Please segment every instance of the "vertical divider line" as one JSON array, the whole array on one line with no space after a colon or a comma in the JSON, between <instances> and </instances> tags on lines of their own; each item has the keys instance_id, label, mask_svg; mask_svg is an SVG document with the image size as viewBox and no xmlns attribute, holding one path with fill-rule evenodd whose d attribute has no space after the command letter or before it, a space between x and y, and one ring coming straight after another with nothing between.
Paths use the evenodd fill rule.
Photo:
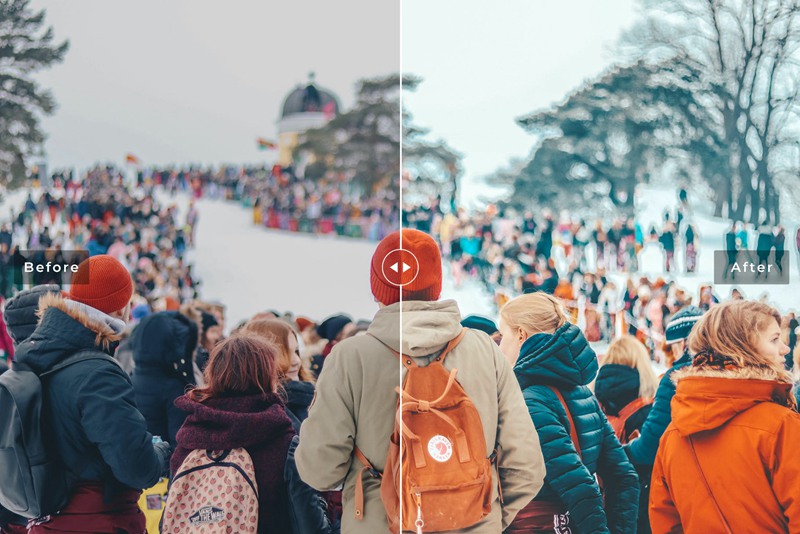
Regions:
<instances>
[{"instance_id":1,"label":"vertical divider line","mask_svg":"<svg viewBox=\"0 0 800 534\"><path fill-rule=\"evenodd\" d=\"M398 199L399 205L399 215L400 249L403 248L403 157L404 126L403 71L403 0L399 0L399 115L399 168L398 181L399 195ZM402 355L399 359L398 384L401 392L399 396L399 409L396 415L399 419L399 458L403 459L403 428L402 407L403 399L402 395L403 379L403 290L401 285L399 299L400 303L399 322L399 351ZM403 496L399 494L399 532L403 531ZM403 488L402 463L399 472L399 489Z\"/></svg>"}]
</instances>

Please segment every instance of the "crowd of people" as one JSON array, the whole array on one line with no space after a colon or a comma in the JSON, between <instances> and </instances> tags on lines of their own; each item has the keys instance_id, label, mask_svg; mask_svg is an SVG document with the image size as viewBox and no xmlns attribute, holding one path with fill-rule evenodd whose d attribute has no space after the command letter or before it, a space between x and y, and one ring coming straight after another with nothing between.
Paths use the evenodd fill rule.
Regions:
<instances>
[{"instance_id":1,"label":"crowd of people","mask_svg":"<svg viewBox=\"0 0 800 534\"><path fill-rule=\"evenodd\" d=\"M274 165L271 169L264 166L222 167L215 169L154 169L137 173L139 184L150 183L163 186L169 193L186 192L197 198L223 199L241 202L243 206L252 209L254 224L274 229L323 235L337 235L378 241L399 225L397 188L379 187L370 192L348 181L344 175L332 174L320 180L306 179L291 166Z\"/></svg>"},{"instance_id":2,"label":"crowd of people","mask_svg":"<svg viewBox=\"0 0 800 534\"><path fill-rule=\"evenodd\" d=\"M600 270L627 273L637 272L639 268L639 254L647 243L659 244L663 253L663 269L665 273L676 273L675 254L679 246L683 247L683 271L690 274L696 271L700 237L697 227L691 222L690 209L684 189L679 194L679 201L673 212L665 211L660 228L653 224L647 229L632 217L617 217L611 220L598 219L592 222L564 211L557 215L546 209L538 217L531 211L520 213L491 205L485 211L470 215L465 209L445 212L436 198L429 203L411 206L404 210L404 225L437 235L446 259L450 259L457 284L466 276L475 276L492 290L498 287L508 287L520 291L530 287L547 286L559 263L566 278Z\"/></svg>"},{"instance_id":3,"label":"crowd of people","mask_svg":"<svg viewBox=\"0 0 800 534\"><path fill-rule=\"evenodd\" d=\"M526 217L522 227L506 217L490 217L466 241L442 218L437 228L407 229L381 237L370 263L370 287L380 309L370 321L357 321L343 313L321 319L268 309L228 329L224 304L201 301L184 252L195 243L196 205L179 221L177 208L153 200L155 186L174 193L186 187L195 196L251 198L245 186L219 172L213 180L188 173L149 174L128 185L119 171L95 168L80 183L64 176L36 200L31 195L2 231L4 302L0 338L7 348L0 369L0 470L8 481L0 486L0 533L185 533L189 527L216 531L300 534L345 532L614 533L749 531L792 532L800 529L796 476L800 468L791 446L800 428L794 384L800 376L797 318L735 292L721 300L708 285L693 296L673 282L629 277L626 287L617 288L605 269L631 268L628 244L636 244L636 226L620 220L608 230L632 228L634 240L606 241L591 273L572 239L570 248L546 240L560 234L552 218ZM440 299L446 259L479 257L486 243L511 261L541 269L541 280L525 276L511 298L498 300L499 321L462 314L456 301ZM14 279L15 253L42 248L89 250L76 269L89 280L62 291L55 279ZM419 259L419 274L401 288L379 267L386 254L399 248ZM587 269L566 280L554 267L557 245L571 263ZM654 360L667 370L660 378L654 370Z\"/></svg>"},{"instance_id":4,"label":"crowd of people","mask_svg":"<svg viewBox=\"0 0 800 534\"><path fill-rule=\"evenodd\" d=\"M126 265L108 254L95 254L79 265L94 275L65 294L49 284L19 291L5 306L4 319L17 350L9 376L39 376L47 389L41 429L68 484L44 497L33 497L13 484L2 486L3 532L183 532L187 525L216 525L234 532L330 533L392 530L473 532L732 532L731 524L749 531L790 532L800 528L795 479L800 467L790 445L800 436L800 416L786 362L796 354L796 319L757 301L733 299L706 306L677 301L663 311L664 377L656 377L647 345L634 335L617 334L603 354L597 355L562 299L542 291L523 294L503 304L497 325L487 317L462 317L456 301L440 300L443 267L439 245L428 233L403 229L403 247L421 260L422 274L401 288L372 268L371 291L382 306L370 322L356 322L344 314L317 321L268 309L234 327L226 338L224 309L189 300L176 310L153 311L134 319L131 299L138 289ZM371 262L400 247L400 231L383 238ZM0 467L20 486L28 479L19 466L0 455ZM13 380L0 380L0 395L24 395ZM0 435L0 442L20 455L26 446ZM153 494L161 476L170 480L166 494ZM408 378L398 376L398 357ZM160 519L148 526L145 512Z\"/></svg>"}]
</instances>

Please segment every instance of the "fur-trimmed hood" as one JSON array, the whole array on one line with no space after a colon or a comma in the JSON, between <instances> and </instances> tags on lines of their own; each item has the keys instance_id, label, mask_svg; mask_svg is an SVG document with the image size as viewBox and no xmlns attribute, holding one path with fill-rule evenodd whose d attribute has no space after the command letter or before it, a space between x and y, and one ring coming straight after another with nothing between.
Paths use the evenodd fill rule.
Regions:
<instances>
[{"instance_id":1,"label":"fur-trimmed hood","mask_svg":"<svg viewBox=\"0 0 800 534\"><path fill-rule=\"evenodd\" d=\"M69 300L57 293L47 293L40 298L37 314L39 323L32 335L24 342L19 345L16 361L30 367L38 372L44 371L80 350L95 349L112 355L124 333L125 323L85 304Z\"/></svg>"},{"instance_id":2,"label":"fur-trimmed hood","mask_svg":"<svg viewBox=\"0 0 800 534\"><path fill-rule=\"evenodd\" d=\"M784 375L775 370L749 367L744 368L720 370L701 367L689 367L673 373L672 379L677 385L676 394L672 401L672 421L682 436L688 436L696 433L721 427L737 415L761 403L770 402L785 406L794 406L791 394L792 384L786 381Z\"/></svg>"}]
</instances>

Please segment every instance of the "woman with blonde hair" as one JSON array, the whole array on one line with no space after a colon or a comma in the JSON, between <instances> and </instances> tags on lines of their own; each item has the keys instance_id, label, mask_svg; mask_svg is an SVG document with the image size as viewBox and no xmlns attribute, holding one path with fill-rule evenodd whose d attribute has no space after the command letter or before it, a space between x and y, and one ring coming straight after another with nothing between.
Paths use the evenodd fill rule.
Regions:
<instances>
[{"instance_id":1,"label":"woman with blonde hair","mask_svg":"<svg viewBox=\"0 0 800 534\"><path fill-rule=\"evenodd\" d=\"M696 324L689 338L689 349L695 354L692 365L674 374L677 388L672 404L672 421L661 440L653 471L650 505L650 518L654 532L731 532L734 524L737 532L800 532L800 501L798 497L797 479L800 475L800 458L794 451L800 439L800 419L792 392L791 376L784 367L788 347L781 341L780 314L773 308L757 301L731 301L714 307Z\"/></svg>"},{"instance_id":2,"label":"woman with blonde hair","mask_svg":"<svg viewBox=\"0 0 800 534\"><path fill-rule=\"evenodd\" d=\"M521 295L508 302L500 311L501 349L512 365L539 437L546 465L545 485L533 501L522 510L506 532L563 532L570 528L576 533L634 533L636 529L639 489L637 476L599 405L587 386L595 378L598 369L597 358L579 328L569 322L559 300L542 292ZM602 477L604 489L602 494L595 475Z\"/></svg>"},{"instance_id":3,"label":"woman with blonde hair","mask_svg":"<svg viewBox=\"0 0 800 534\"><path fill-rule=\"evenodd\" d=\"M648 351L642 343L633 336L625 335L614 340L611 344L600 368L595 384L595 394L602 408L621 443L625 444L638 437L651 411L658 383L658 378L653 370ZM649 479L652 468L648 466L636 466L640 484L640 493L637 534L646 534L650 532L647 507L649 495Z\"/></svg>"},{"instance_id":4,"label":"woman with blonde hair","mask_svg":"<svg viewBox=\"0 0 800 534\"><path fill-rule=\"evenodd\" d=\"M299 433L299 426L307 417L309 407L313 398L315 387L312 375L302 364L297 335L292 327L284 321L279 319L259 319L248 322L242 329L240 333L253 335L262 338L276 346L276 360L278 377L285 393L287 407L293 418L294 427Z\"/></svg>"},{"instance_id":5,"label":"woman with blonde hair","mask_svg":"<svg viewBox=\"0 0 800 534\"><path fill-rule=\"evenodd\" d=\"M633 336L625 335L614 340L611 344L600 368L595 384L595 394L604 412L615 430L617 436L621 443L627 443L637 435L649 413L658 384L658 379L653 369L648 352L644 345Z\"/></svg>"}]
</instances>

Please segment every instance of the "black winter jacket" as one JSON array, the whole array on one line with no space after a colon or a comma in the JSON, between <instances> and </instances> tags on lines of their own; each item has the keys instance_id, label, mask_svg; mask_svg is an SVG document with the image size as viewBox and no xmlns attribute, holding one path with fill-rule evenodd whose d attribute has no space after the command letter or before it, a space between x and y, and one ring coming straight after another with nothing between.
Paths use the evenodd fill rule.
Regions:
<instances>
[{"instance_id":1,"label":"black winter jacket","mask_svg":"<svg viewBox=\"0 0 800 534\"><path fill-rule=\"evenodd\" d=\"M198 324L191 319L177 311L167 311L154 314L144 318L134 329L131 335L129 346L133 353L134 366L133 381L137 405L147 421L148 431L162 438L172 444L176 444L176 435L183 423L187 414L174 405L175 399L183 395L189 385L194 383L192 359L198 340Z\"/></svg>"},{"instance_id":2,"label":"black winter jacket","mask_svg":"<svg viewBox=\"0 0 800 534\"><path fill-rule=\"evenodd\" d=\"M531 416L539 436L547 471L545 483L536 500L560 502L568 511L577 533L634 533L636 529L639 489L636 472L624 453L598 402L586 386L594 379L598 369L597 358L577 326L566 323L553 334L535 334L523 344L514 369ZM548 386L553 386L562 393L575 425L581 452L579 456L570 437L570 420L558 397ZM595 473L603 479L604 495L600 492Z\"/></svg>"},{"instance_id":3,"label":"black winter jacket","mask_svg":"<svg viewBox=\"0 0 800 534\"><path fill-rule=\"evenodd\" d=\"M301 424L308 416L308 410L314 396L315 386L313 382L292 381L283 382L283 387L285 391L286 403L287 408L297 419Z\"/></svg>"},{"instance_id":4,"label":"black winter jacket","mask_svg":"<svg viewBox=\"0 0 800 534\"><path fill-rule=\"evenodd\" d=\"M79 480L104 482L109 492L121 486L137 489L148 488L157 482L161 473L166 471L168 458L152 444L152 435L147 432L145 421L136 406L132 384L127 374L113 361L96 359L79 362L49 376L43 385L46 392L53 443L58 443L58 452L65 466ZM16 363L40 374L81 350L93 350L111 355L124 327L123 323L87 306L66 300L57 294L47 294L39 300L40 323L29 339L18 346Z\"/></svg>"}]
</instances>

